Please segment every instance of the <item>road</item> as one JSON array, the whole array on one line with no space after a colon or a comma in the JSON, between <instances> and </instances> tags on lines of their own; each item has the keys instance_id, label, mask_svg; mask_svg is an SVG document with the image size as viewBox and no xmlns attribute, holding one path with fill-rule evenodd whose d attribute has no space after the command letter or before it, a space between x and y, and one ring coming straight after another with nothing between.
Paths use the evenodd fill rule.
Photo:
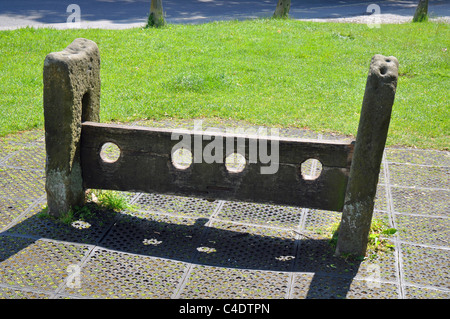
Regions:
<instances>
[{"instance_id":1,"label":"road","mask_svg":"<svg viewBox=\"0 0 450 319\"><path fill-rule=\"evenodd\" d=\"M77 14L78 10L66 12L69 4L75 4L79 7L80 27L125 28L145 25L150 7L150 0L18 0L14 1L6 0L0 0L0 29L10 29L27 26L51 26L57 28L63 28L74 27L66 21L71 16L70 22L77 22L72 14ZM163 6L166 16L166 20L170 23L200 23L218 20L243 19L272 16L277 0L245 0L241 1L209 0L163 0ZM352 0L340 1L324 0L312 1L292 0L290 16L295 19L318 19L349 18L369 15L366 10L371 3L378 6L381 15L398 17L404 20L412 19L418 0L388 0L380 1ZM450 0L430 0L429 11L432 17L450 17Z\"/></svg>"}]
</instances>

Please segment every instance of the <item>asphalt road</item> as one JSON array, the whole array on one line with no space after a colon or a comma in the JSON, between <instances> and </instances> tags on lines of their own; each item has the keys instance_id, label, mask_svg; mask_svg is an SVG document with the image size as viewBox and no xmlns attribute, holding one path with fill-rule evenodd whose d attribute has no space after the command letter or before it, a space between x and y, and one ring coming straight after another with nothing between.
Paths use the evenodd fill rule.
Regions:
<instances>
[{"instance_id":1,"label":"asphalt road","mask_svg":"<svg viewBox=\"0 0 450 319\"><path fill-rule=\"evenodd\" d=\"M75 4L79 7L80 27L124 28L145 25L150 7L150 0L18 0L14 1L6 0L0 0L0 29L8 29L27 26L51 26L57 28L72 27L67 22L68 18L79 11L66 10L70 4ZM277 0L245 0L241 1L211 0L163 0L163 6L166 16L166 20L170 23L199 23L217 20L242 19L271 16L276 6ZM292 0L290 16L295 19L324 19L353 17L367 15L367 7L371 4L376 4L380 9L380 14L407 17L413 16L418 0L387 0L383 1L369 0L348 0L342 1L322 0L312 1ZM450 0L430 0L429 10L432 17L450 16ZM71 18L70 22L76 21Z\"/></svg>"}]
</instances>

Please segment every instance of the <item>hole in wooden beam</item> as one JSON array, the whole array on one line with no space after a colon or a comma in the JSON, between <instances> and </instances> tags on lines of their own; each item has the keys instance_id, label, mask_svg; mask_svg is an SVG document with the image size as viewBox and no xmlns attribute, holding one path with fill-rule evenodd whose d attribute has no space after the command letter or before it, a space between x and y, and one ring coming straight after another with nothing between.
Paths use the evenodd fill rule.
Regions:
<instances>
[{"instance_id":1,"label":"hole in wooden beam","mask_svg":"<svg viewBox=\"0 0 450 319\"><path fill-rule=\"evenodd\" d=\"M306 180L313 180L317 179L320 175L322 171L322 164L319 160L311 158L310 158L301 163L301 174L303 179Z\"/></svg>"},{"instance_id":2,"label":"hole in wooden beam","mask_svg":"<svg viewBox=\"0 0 450 319\"><path fill-rule=\"evenodd\" d=\"M185 148L179 148L172 153L172 163L175 168L182 170L184 170L190 167L193 161L193 156L191 151Z\"/></svg>"},{"instance_id":3,"label":"hole in wooden beam","mask_svg":"<svg viewBox=\"0 0 450 319\"><path fill-rule=\"evenodd\" d=\"M227 170L231 173L238 173L242 172L245 168L246 164L246 160L244 156L238 153L233 153L226 157L225 162L225 166Z\"/></svg>"},{"instance_id":4,"label":"hole in wooden beam","mask_svg":"<svg viewBox=\"0 0 450 319\"><path fill-rule=\"evenodd\" d=\"M113 163L117 161L120 157L121 152L119 147L115 144L110 142L107 142L102 145L100 152L100 156L103 161L104 162L109 163Z\"/></svg>"}]
</instances>

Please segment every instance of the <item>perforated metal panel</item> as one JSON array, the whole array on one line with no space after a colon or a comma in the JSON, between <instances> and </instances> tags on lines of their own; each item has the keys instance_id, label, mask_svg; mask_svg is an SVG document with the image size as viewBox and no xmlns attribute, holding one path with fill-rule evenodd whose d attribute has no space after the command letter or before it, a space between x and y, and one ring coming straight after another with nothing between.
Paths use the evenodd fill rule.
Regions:
<instances>
[{"instance_id":1,"label":"perforated metal panel","mask_svg":"<svg viewBox=\"0 0 450 319\"><path fill-rule=\"evenodd\" d=\"M23 151L16 153L6 159L3 164L7 166L13 167L17 167L25 169L41 170L42 172L45 168L45 145L41 144L39 145L25 148Z\"/></svg>"},{"instance_id":2,"label":"perforated metal panel","mask_svg":"<svg viewBox=\"0 0 450 319\"><path fill-rule=\"evenodd\" d=\"M427 188L447 188L450 183L450 167L426 166L422 166L393 163L389 165L390 179L391 186L413 186Z\"/></svg>"},{"instance_id":3,"label":"perforated metal panel","mask_svg":"<svg viewBox=\"0 0 450 319\"><path fill-rule=\"evenodd\" d=\"M28 291L23 289L17 289L4 287L0 287L0 299L48 299L52 296L51 295L47 293L41 292Z\"/></svg>"},{"instance_id":4,"label":"perforated metal panel","mask_svg":"<svg viewBox=\"0 0 450 319\"><path fill-rule=\"evenodd\" d=\"M449 284L447 267L448 263L450 242L449 237L449 228L450 170L450 152L389 148L385 151L387 163L387 184L389 192L388 198L392 212L391 219L397 229L397 244L398 259L401 269L400 276L403 298L445 298L448 294ZM429 288L432 286L437 289Z\"/></svg>"},{"instance_id":5,"label":"perforated metal panel","mask_svg":"<svg viewBox=\"0 0 450 319\"><path fill-rule=\"evenodd\" d=\"M73 265L79 263L89 250L87 246L44 240L35 240L23 238L0 236L0 256L1 260L0 269L1 274L0 279L0 283L15 288L23 288L32 289L39 292L54 292L64 281L67 274L66 270L69 265Z\"/></svg>"},{"instance_id":6,"label":"perforated metal panel","mask_svg":"<svg viewBox=\"0 0 450 319\"><path fill-rule=\"evenodd\" d=\"M425 189L407 188L391 187L391 193L394 212L410 214L420 214L436 216L450 217L450 190L446 189Z\"/></svg>"},{"instance_id":7,"label":"perforated metal panel","mask_svg":"<svg viewBox=\"0 0 450 319\"><path fill-rule=\"evenodd\" d=\"M286 298L288 290L289 280L289 274L280 272L275 272L235 269L219 267L199 266L194 266L187 279L184 287L179 297L192 299L197 298L203 299L210 298L219 299L217 298L236 299L275 299Z\"/></svg>"},{"instance_id":8,"label":"perforated metal panel","mask_svg":"<svg viewBox=\"0 0 450 319\"><path fill-rule=\"evenodd\" d=\"M405 298L408 299L450 299L450 291L444 291L427 287L406 286L405 291Z\"/></svg>"},{"instance_id":9,"label":"perforated metal panel","mask_svg":"<svg viewBox=\"0 0 450 319\"><path fill-rule=\"evenodd\" d=\"M6 198L23 199L37 199L45 194L45 175L43 171L38 171L8 168L0 170L0 197Z\"/></svg>"},{"instance_id":10,"label":"perforated metal panel","mask_svg":"<svg viewBox=\"0 0 450 319\"><path fill-rule=\"evenodd\" d=\"M0 197L0 232L4 229L17 218L22 214L33 204L33 200L29 199L16 200L12 198L6 197Z\"/></svg>"},{"instance_id":11,"label":"perforated metal panel","mask_svg":"<svg viewBox=\"0 0 450 319\"><path fill-rule=\"evenodd\" d=\"M385 152L388 160L392 163L412 164L421 165L428 165L446 167L450 167L450 153L445 151L430 150L410 149L386 148Z\"/></svg>"},{"instance_id":12,"label":"perforated metal panel","mask_svg":"<svg viewBox=\"0 0 450 319\"><path fill-rule=\"evenodd\" d=\"M10 227L7 231L18 235L48 238L63 241L87 244L97 244L114 222L116 218L116 213L109 211L98 212L97 214L93 213L91 217L84 221L80 220L76 220L72 223L65 223L41 214L44 203L33 206L29 212L17 219L14 225Z\"/></svg>"},{"instance_id":13,"label":"perforated metal panel","mask_svg":"<svg viewBox=\"0 0 450 319\"><path fill-rule=\"evenodd\" d=\"M402 257L403 264L404 280L408 283L425 286L432 286L445 289L448 291L450 288L450 271L448 266L450 263L450 251L447 249L442 249L430 247L425 247L408 244L401 244Z\"/></svg>"},{"instance_id":14,"label":"perforated metal panel","mask_svg":"<svg viewBox=\"0 0 450 319\"><path fill-rule=\"evenodd\" d=\"M212 224L206 236L199 246L199 254L194 262L209 265L218 265L226 267L273 270L286 271L290 269L292 263L295 258L295 234L289 230L266 228L254 226L215 221Z\"/></svg>"},{"instance_id":15,"label":"perforated metal panel","mask_svg":"<svg viewBox=\"0 0 450 319\"><path fill-rule=\"evenodd\" d=\"M200 218L198 219L175 216L170 216L151 213L133 213L133 215L123 215L111 229L107 236L102 241L102 246L116 250L130 252L143 255L156 256L186 261L190 261L195 253L203 230L206 219Z\"/></svg>"},{"instance_id":16,"label":"perforated metal panel","mask_svg":"<svg viewBox=\"0 0 450 319\"><path fill-rule=\"evenodd\" d=\"M448 244L450 237L450 219L438 217L426 217L411 215L396 214L395 216L396 224L400 233L402 240L413 243L440 246Z\"/></svg>"},{"instance_id":17,"label":"perforated metal panel","mask_svg":"<svg viewBox=\"0 0 450 319\"><path fill-rule=\"evenodd\" d=\"M218 203L217 201L210 202L206 200L179 196L173 196L157 194L142 194L136 201L134 204L138 209L148 211L158 211L177 215L197 217L209 217L214 211Z\"/></svg>"},{"instance_id":18,"label":"perforated metal panel","mask_svg":"<svg viewBox=\"0 0 450 319\"><path fill-rule=\"evenodd\" d=\"M155 298L162 299L171 297L173 292L179 283L184 274L186 265L184 263L150 257L134 255L126 253L97 248L86 261L81 270L80 286L72 288L64 286L61 293L68 296L73 295L84 297L97 298Z\"/></svg>"},{"instance_id":19,"label":"perforated metal panel","mask_svg":"<svg viewBox=\"0 0 450 319\"><path fill-rule=\"evenodd\" d=\"M295 228L299 226L303 213L302 208L296 207L290 207L275 205L266 205L253 203L233 202L225 202L217 217L219 219L228 220L238 222L248 223L280 227L291 228L289 227Z\"/></svg>"},{"instance_id":20,"label":"perforated metal panel","mask_svg":"<svg viewBox=\"0 0 450 319\"><path fill-rule=\"evenodd\" d=\"M397 286L391 283L380 283L364 280L349 280L348 278L314 274L308 273L303 274L296 274L294 278L293 291L292 298L306 299L383 299L398 298L399 296Z\"/></svg>"}]
</instances>

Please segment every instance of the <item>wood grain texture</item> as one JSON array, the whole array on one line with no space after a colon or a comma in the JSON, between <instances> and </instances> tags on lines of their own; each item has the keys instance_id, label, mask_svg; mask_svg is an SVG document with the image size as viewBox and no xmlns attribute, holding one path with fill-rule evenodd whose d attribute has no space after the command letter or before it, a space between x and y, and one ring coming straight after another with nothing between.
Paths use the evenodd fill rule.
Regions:
<instances>
[{"instance_id":1,"label":"wood grain texture","mask_svg":"<svg viewBox=\"0 0 450 319\"><path fill-rule=\"evenodd\" d=\"M81 158L84 188L92 188L128 191L151 192L207 198L288 205L338 211L342 210L354 144L341 142L321 142L309 140L277 138L279 152L278 171L273 174L261 174L261 168L269 165L258 161L249 163L249 151L251 143L267 142L268 154L272 151L271 138L184 130L169 130L87 122L82 123ZM217 139L223 143L223 150L226 150L226 143L232 141L236 147L237 139L244 142L244 148L240 149L248 162L241 173L233 173L227 170L223 161L208 163L202 161L198 163L194 162L185 170L177 169L172 163L171 152L180 140L172 140L172 135L189 137L192 145L195 139L200 140L202 150L212 141ZM304 180L300 172L300 164L308 158L318 159L322 164L322 173L316 180ZM105 162L100 156L100 149L105 142L112 142L120 148L120 157L115 163ZM223 159L229 154L223 152Z\"/></svg>"}]
</instances>

